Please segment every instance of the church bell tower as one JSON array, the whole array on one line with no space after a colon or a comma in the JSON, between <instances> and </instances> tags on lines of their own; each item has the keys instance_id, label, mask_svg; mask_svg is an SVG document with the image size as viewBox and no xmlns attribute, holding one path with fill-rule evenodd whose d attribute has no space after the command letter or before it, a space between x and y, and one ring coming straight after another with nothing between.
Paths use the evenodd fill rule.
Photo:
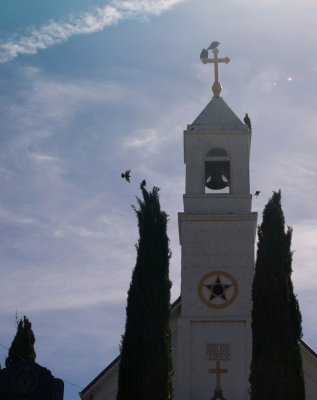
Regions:
<instances>
[{"instance_id":1,"label":"church bell tower","mask_svg":"<svg viewBox=\"0 0 317 400\"><path fill-rule=\"evenodd\" d=\"M175 366L176 375L175 400L248 400L248 381L251 356L251 291L254 268L254 246L257 218L257 213L251 212L251 204L249 164L251 137L251 131L234 113L220 96L221 88L218 77L218 63L229 63L229 58L218 58L218 42L214 42L200 53L203 64L214 64L214 73L213 96L210 102L195 120L184 132L184 159L186 166L186 187L184 197L184 212L179 213L179 230L182 262L181 273L181 314L178 320ZM209 58L209 51L213 52L213 58Z\"/></svg>"}]
</instances>

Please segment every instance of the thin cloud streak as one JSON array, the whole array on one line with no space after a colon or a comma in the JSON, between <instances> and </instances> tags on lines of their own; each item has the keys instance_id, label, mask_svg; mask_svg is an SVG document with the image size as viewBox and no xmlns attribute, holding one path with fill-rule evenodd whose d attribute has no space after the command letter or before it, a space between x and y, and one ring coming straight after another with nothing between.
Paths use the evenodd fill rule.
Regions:
<instances>
[{"instance_id":1,"label":"thin cloud streak","mask_svg":"<svg viewBox=\"0 0 317 400\"><path fill-rule=\"evenodd\" d=\"M54 45L63 43L73 36L78 35L95 33L124 19L135 17L146 17L150 15L159 15L163 12L184 1L185 0L130 0L126 1L115 1L111 4L103 7L99 7L90 12L82 13L78 15L69 15L65 20L57 21L51 21L39 28L30 29L28 34L13 39L9 39L0 43L0 63L5 63L10 61L22 54L35 54L40 50L45 49Z\"/></svg>"},{"instance_id":2,"label":"thin cloud streak","mask_svg":"<svg viewBox=\"0 0 317 400\"><path fill-rule=\"evenodd\" d=\"M9 210L4 208L0 205L0 222L3 223L8 223L16 225L33 225L37 223L37 222L34 218L22 215L18 215Z\"/></svg>"}]
</instances>

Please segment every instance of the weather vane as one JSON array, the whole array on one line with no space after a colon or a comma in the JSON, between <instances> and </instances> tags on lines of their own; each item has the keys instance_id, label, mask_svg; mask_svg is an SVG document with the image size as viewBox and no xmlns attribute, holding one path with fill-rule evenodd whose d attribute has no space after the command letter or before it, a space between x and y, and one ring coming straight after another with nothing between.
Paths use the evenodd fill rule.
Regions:
<instances>
[{"instance_id":1,"label":"weather vane","mask_svg":"<svg viewBox=\"0 0 317 400\"><path fill-rule=\"evenodd\" d=\"M218 78L218 64L220 63L224 63L228 64L230 62L230 58L227 57L223 58L218 58L218 54L219 52L218 47L220 43L217 41L213 41L208 48L201 51L200 58L204 64L211 63L215 64L214 65L214 70L215 80L213 84L212 89L215 98L216 97L220 97L220 95L222 88ZM214 58L208 58L208 50L212 50L213 54L214 54Z\"/></svg>"}]
</instances>

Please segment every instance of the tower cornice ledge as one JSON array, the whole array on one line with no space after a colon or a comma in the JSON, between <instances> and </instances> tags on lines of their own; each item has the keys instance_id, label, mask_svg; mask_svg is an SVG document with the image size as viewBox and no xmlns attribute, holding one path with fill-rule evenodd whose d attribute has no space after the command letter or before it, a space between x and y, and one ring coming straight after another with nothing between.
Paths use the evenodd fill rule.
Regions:
<instances>
[{"instance_id":1,"label":"tower cornice ledge","mask_svg":"<svg viewBox=\"0 0 317 400\"><path fill-rule=\"evenodd\" d=\"M196 223L207 222L236 222L238 223L242 222L251 224L253 231L254 239L256 235L257 220L258 212L252 212L236 214L237 213L215 214L189 214L185 212L178 212L179 239L181 244L181 235L182 227L183 223L192 222Z\"/></svg>"},{"instance_id":2,"label":"tower cornice ledge","mask_svg":"<svg viewBox=\"0 0 317 400\"><path fill-rule=\"evenodd\" d=\"M225 214L188 214L183 212L179 212L178 215L179 222L188 221L253 221L257 222L257 212L253 212L240 214L229 214L231 213Z\"/></svg>"},{"instance_id":3,"label":"tower cornice ledge","mask_svg":"<svg viewBox=\"0 0 317 400\"><path fill-rule=\"evenodd\" d=\"M228 198L233 199L237 199L241 198L246 199L252 199L252 194L248 194L244 195L245 194L241 194L213 193L205 193L203 194L186 194L182 196L185 198L199 198L218 199L224 199Z\"/></svg>"},{"instance_id":4,"label":"tower cornice ledge","mask_svg":"<svg viewBox=\"0 0 317 400\"><path fill-rule=\"evenodd\" d=\"M182 132L187 135L194 135L192 136L206 135L206 133L210 133L214 135L220 134L218 135L220 135L224 133L229 134L240 135L244 135L248 134L251 135L251 131L247 129L239 130L241 131L230 129L224 128L220 126L208 127L202 127L201 126L199 130L196 130L192 129L193 125L187 125L187 129Z\"/></svg>"},{"instance_id":5,"label":"tower cornice ledge","mask_svg":"<svg viewBox=\"0 0 317 400\"><path fill-rule=\"evenodd\" d=\"M252 196L251 194L246 195L240 194L208 194L186 194L183 196L184 208L184 212L188 214L212 214L210 215L219 214L219 215L226 214L243 214L251 212Z\"/></svg>"}]
</instances>

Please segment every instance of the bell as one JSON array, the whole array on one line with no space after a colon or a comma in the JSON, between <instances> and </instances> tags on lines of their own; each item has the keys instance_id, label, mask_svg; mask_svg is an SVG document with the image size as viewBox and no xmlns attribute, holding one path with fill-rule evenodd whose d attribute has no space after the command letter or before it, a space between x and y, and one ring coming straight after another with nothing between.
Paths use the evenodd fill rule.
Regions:
<instances>
[{"instance_id":1,"label":"bell","mask_svg":"<svg viewBox=\"0 0 317 400\"><path fill-rule=\"evenodd\" d=\"M223 172L221 169L213 169L210 173L212 174L206 179L205 186L210 189L213 190L220 190L226 188L228 185L229 187L229 182L224 180L223 177L224 177Z\"/></svg>"}]
</instances>

